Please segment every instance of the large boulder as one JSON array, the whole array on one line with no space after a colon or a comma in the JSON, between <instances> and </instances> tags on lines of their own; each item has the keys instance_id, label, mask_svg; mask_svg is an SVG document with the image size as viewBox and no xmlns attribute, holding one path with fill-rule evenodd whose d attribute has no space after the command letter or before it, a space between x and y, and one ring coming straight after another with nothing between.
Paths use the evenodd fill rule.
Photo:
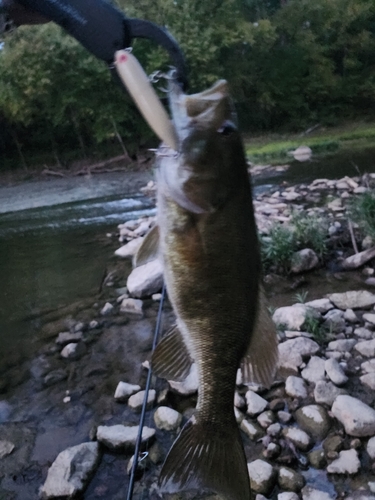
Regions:
<instances>
[{"instance_id":1,"label":"large boulder","mask_svg":"<svg viewBox=\"0 0 375 500\"><path fill-rule=\"evenodd\" d=\"M375 410L358 399L347 395L339 395L336 399L332 407L332 414L343 424L347 434L358 437L371 436L375 435Z\"/></svg>"},{"instance_id":2,"label":"large boulder","mask_svg":"<svg viewBox=\"0 0 375 500\"><path fill-rule=\"evenodd\" d=\"M350 291L343 293L334 293L327 296L330 301L338 308L343 310L350 309L366 308L371 306L375 304L375 295L365 290L360 291Z\"/></svg>"}]
</instances>

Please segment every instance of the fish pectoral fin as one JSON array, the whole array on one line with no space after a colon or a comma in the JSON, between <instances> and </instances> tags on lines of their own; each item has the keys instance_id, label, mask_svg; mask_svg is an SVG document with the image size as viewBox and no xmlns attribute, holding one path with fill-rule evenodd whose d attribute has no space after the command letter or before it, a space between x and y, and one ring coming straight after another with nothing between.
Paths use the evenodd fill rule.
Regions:
<instances>
[{"instance_id":1,"label":"fish pectoral fin","mask_svg":"<svg viewBox=\"0 0 375 500\"><path fill-rule=\"evenodd\" d=\"M200 421L198 413L197 417L193 416L186 424L170 450L163 466L159 479L159 485L161 493L174 493L189 489L210 489L224 498L235 500L250 500L250 483L245 455L239 430L233 416L233 422L226 425L218 425L210 421L204 422Z\"/></svg>"},{"instance_id":2,"label":"fish pectoral fin","mask_svg":"<svg viewBox=\"0 0 375 500\"><path fill-rule=\"evenodd\" d=\"M144 238L137 252L134 257L133 262L133 268L138 267L147 263L157 258L159 254L159 242L160 238L159 231L159 225L153 226Z\"/></svg>"},{"instance_id":3,"label":"fish pectoral fin","mask_svg":"<svg viewBox=\"0 0 375 500\"><path fill-rule=\"evenodd\" d=\"M277 369L278 353L278 343L276 329L275 325L272 320L266 306L267 302L264 291L260 289L258 302L259 304L257 317L250 343L247 351L240 365L244 384L253 383L261 384L265 387L270 387Z\"/></svg>"},{"instance_id":4,"label":"fish pectoral fin","mask_svg":"<svg viewBox=\"0 0 375 500\"><path fill-rule=\"evenodd\" d=\"M182 335L177 326L174 326L162 339L157 346L151 358L151 367L157 376L170 380L177 381L181 381L185 379L189 373L193 361L192 360L183 339Z\"/></svg>"}]
</instances>

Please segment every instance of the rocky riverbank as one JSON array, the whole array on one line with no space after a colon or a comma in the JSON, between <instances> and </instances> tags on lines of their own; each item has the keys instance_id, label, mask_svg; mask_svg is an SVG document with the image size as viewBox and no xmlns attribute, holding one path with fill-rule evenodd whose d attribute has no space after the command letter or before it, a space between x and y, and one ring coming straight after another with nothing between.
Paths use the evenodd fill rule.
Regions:
<instances>
[{"instance_id":1,"label":"rocky riverbank","mask_svg":"<svg viewBox=\"0 0 375 500\"><path fill-rule=\"evenodd\" d=\"M336 274L357 266L361 271L357 289L338 294L335 285L327 296L274 309L273 314L279 337L279 371L271 389L243 384L239 372L234 404L237 419L243 434L251 481L257 500L272 499L282 500L375 499L375 295L371 291L373 273L371 246L355 255L347 227L346 201L372 187L373 176L332 181L320 179L309 185L287 186L260 195L254 202L259 230L266 237L273 223L290 224L293 210L323 216L328 219L327 236L331 241L330 266L334 260ZM0 377L0 499L72 498L77 495L87 499L124 499L127 489L129 464L133 452L147 368L160 296L162 273L160 264L152 262L133 271L129 261L144 235L154 223L154 218L144 218L118 226L118 238L122 244L109 264L99 295L59 311L47 313L40 319L39 349L37 358L22 363L14 356ZM157 479L161 464L174 438L193 410L196 401L197 379L194 367L185 382L179 384L156 380L149 397L147 417L143 437L148 454L142 462L134 498L158 499ZM309 265L294 271L299 283L310 269L325 264L310 255ZM163 331L167 330L174 318L167 302L163 315ZM265 279L273 288L279 277L269 274ZM210 496L188 494L186 498L218 498ZM152 193L154 185L149 183L147 190ZM175 494L173 500L183 497Z\"/></svg>"}]
</instances>

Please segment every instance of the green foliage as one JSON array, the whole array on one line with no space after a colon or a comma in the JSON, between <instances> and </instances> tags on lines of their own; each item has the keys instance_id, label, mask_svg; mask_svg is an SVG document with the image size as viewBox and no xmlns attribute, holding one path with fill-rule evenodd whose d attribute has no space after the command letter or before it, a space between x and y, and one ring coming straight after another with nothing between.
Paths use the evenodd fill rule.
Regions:
<instances>
[{"instance_id":1,"label":"green foliage","mask_svg":"<svg viewBox=\"0 0 375 500\"><path fill-rule=\"evenodd\" d=\"M354 198L349 207L349 211L351 215L351 219L358 224L364 236L369 236L375 240L375 194L373 191L369 191L355 198Z\"/></svg>"},{"instance_id":2,"label":"green foliage","mask_svg":"<svg viewBox=\"0 0 375 500\"><path fill-rule=\"evenodd\" d=\"M281 225L276 222L270 229L268 236L261 236L261 251L263 264L266 269L270 268L271 266L276 268L285 273L289 271L290 261L292 255L294 251L295 243L294 235L290 228Z\"/></svg>"},{"instance_id":3,"label":"green foliage","mask_svg":"<svg viewBox=\"0 0 375 500\"><path fill-rule=\"evenodd\" d=\"M321 345L325 343L327 339L327 335L329 332L325 326L321 324L318 318L308 313L305 320L303 327L304 330L312 335L314 340Z\"/></svg>"},{"instance_id":4,"label":"green foliage","mask_svg":"<svg viewBox=\"0 0 375 500\"><path fill-rule=\"evenodd\" d=\"M292 217L292 224L294 228L294 239L296 247L301 248L311 248L316 252L318 256L323 257L327 250L327 232L328 226L327 221L320 217L313 215L306 216L299 212L295 212Z\"/></svg>"},{"instance_id":5,"label":"green foliage","mask_svg":"<svg viewBox=\"0 0 375 500\"><path fill-rule=\"evenodd\" d=\"M295 294L295 300L299 303L305 304L303 303L305 303L309 292L306 290L300 292Z\"/></svg>"}]
</instances>

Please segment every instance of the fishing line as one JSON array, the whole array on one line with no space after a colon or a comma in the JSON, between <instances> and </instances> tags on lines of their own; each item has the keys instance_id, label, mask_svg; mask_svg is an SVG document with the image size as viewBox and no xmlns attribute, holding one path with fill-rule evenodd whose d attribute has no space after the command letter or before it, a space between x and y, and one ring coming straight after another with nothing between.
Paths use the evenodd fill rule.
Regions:
<instances>
[{"instance_id":1,"label":"fishing line","mask_svg":"<svg viewBox=\"0 0 375 500\"><path fill-rule=\"evenodd\" d=\"M150 389L152 375L152 371L151 366L149 366L142 408L139 425L139 428L136 442L134 455L129 484L127 495L127 500L131 500L133 496L134 485L135 481L135 476L137 468L139 461L139 455L142 439L142 433L144 425L147 405L149 391ZM158 340L161 325L162 313L165 297L166 289L164 283L163 287L159 306L157 320L155 328L152 349L152 354L156 347Z\"/></svg>"}]
</instances>

